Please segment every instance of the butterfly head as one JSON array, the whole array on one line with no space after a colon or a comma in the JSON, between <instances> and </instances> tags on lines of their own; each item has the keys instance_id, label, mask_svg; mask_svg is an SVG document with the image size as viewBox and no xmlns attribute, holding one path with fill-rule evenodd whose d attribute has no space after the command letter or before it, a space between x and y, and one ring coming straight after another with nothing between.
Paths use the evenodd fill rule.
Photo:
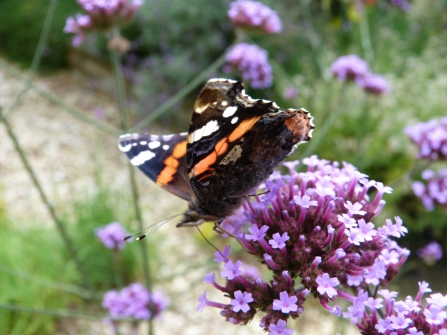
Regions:
<instances>
[{"instance_id":1,"label":"butterfly head","mask_svg":"<svg viewBox=\"0 0 447 335\"><path fill-rule=\"evenodd\" d=\"M183 218L182 219L176 226L176 227L180 227L197 226L205 222L205 220L201 214L198 211L194 210L189 210L183 214Z\"/></svg>"}]
</instances>

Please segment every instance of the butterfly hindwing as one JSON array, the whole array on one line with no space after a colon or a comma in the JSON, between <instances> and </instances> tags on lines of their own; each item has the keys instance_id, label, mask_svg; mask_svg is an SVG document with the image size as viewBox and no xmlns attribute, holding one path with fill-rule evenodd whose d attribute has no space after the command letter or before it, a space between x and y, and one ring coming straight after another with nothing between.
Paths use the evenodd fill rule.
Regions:
<instances>
[{"instance_id":1,"label":"butterfly hindwing","mask_svg":"<svg viewBox=\"0 0 447 335\"><path fill-rule=\"evenodd\" d=\"M142 134L132 134L122 135L119 140L119 149L126 154L132 164L137 167L148 177L157 184L174 194L187 201L191 201L195 198L190 185L189 180L186 174L186 141L187 133L167 135L162 136Z\"/></svg>"},{"instance_id":2,"label":"butterfly hindwing","mask_svg":"<svg viewBox=\"0 0 447 335\"><path fill-rule=\"evenodd\" d=\"M311 115L305 110L288 109L279 113L263 115L235 144L219 161L210 179L207 191L218 199L222 199L247 195L273 172L274 168L290 154L299 143L307 142L310 138L313 127Z\"/></svg>"}]
</instances>

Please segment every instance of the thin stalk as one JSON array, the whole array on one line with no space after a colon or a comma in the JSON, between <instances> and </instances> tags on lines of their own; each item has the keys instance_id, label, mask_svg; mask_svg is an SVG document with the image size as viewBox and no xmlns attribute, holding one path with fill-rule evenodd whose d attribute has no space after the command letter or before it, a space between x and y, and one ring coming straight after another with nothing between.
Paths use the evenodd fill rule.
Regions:
<instances>
[{"instance_id":1,"label":"thin stalk","mask_svg":"<svg viewBox=\"0 0 447 335\"><path fill-rule=\"evenodd\" d=\"M10 107L4 112L4 116L8 117L9 115L15 108L21 100L28 90L30 86L29 84L34 77L41 60L43 53L44 48L46 45L52 23L58 0L50 0L50 4L49 4L42 31L33 57L28 76L28 82L24 85L19 93L18 93Z\"/></svg>"},{"instance_id":2,"label":"thin stalk","mask_svg":"<svg viewBox=\"0 0 447 335\"><path fill-rule=\"evenodd\" d=\"M358 122L359 128L358 126L357 135L357 140L358 156L363 157L363 151L365 148L365 142L366 144L365 138L367 137L368 129L369 118L370 104L370 98L368 93L365 93L364 101L363 104L362 113L360 114L360 118ZM362 159L360 160L364 162L364 160Z\"/></svg>"},{"instance_id":3,"label":"thin stalk","mask_svg":"<svg viewBox=\"0 0 447 335\"><path fill-rule=\"evenodd\" d=\"M53 309L39 309L34 307L3 303L0 302L0 309L4 309L16 311L21 312L25 312L39 314L54 316L64 317L81 318L95 320L100 320L104 318L104 314L95 314L91 312L85 313L73 310Z\"/></svg>"},{"instance_id":4,"label":"thin stalk","mask_svg":"<svg viewBox=\"0 0 447 335\"><path fill-rule=\"evenodd\" d=\"M83 265L78 256L75 248L66 231L63 223L56 214L53 206L47 197L43 189L22 148L19 143L17 138L11 126L8 121L3 115L2 109L0 107L0 120L5 126L8 134L13 143L16 150L25 168L32 180L34 185L38 191L42 200L46 206L63 239L81 277L84 286L92 292L92 288L88 278L87 272L85 270Z\"/></svg>"},{"instance_id":5,"label":"thin stalk","mask_svg":"<svg viewBox=\"0 0 447 335\"><path fill-rule=\"evenodd\" d=\"M372 46L370 35L368 20L367 13L365 9L364 11L360 13L360 23L359 23L361 43L365 56L368 61L368 62L372 62L374 59L374 52Z\"/></svg>"},{"instance_id":6,"label":"thin stalk","mask_svg":"<svg viewBox=\"0 0 447 335\"><path fill-rule=\"evenodd\" d=\"M88 291L81 287L75 285L62 283L57 282L36 276L37 275L17 271L8 267L0 265L0 272L38 284L47 287L69 293L75 294L80 296L86 299L92 299L92 293Z\"/></svg>"},{"instance_id":7,"label":"thin stalk","mask_svg":"<svg viewBox=\"0 0 447 335\"><path fill-rule=\"evenodd\" d=\"M327 73L326 68L323 63L320 50L321 50L321 43L319 37L315 28L315 25L313 21L313 17L309 8L309 5L311 1L307 0L301 0L301 8L304 8L303 14L307 22L310 29L310 33L305 35L308 36L309 42L312 48L318 68L322 77L325 82L329 82L330 79Z\"/></svg>"},{"instance_id":8,"label":"thin stalk","mask_svg":"<svg viewBox=\"0 0 447 335\"><path fill-rule=\"evenodd\" d=\"M125 89L120 55L116 52L110 50L110 54L114 71L115 86L118 102L121 126L124 132L128 132L128 127L126 111L127 104L126 102ZM128 164L129 170L129 176L134 207L135 215L138 224L139 230L144 228L141 208L140 208L138 188L137 187L134 167L130 164ZM143 268L147 290L152 293L152 282L150 274L150 267L147 247L146 243L140 243L141 252L143 260ZM152 317L149 321L149 334L154 335L153 319L152 321ZM114 33L118 35L118 32Z\"/></svg>"},{"instance_id":9,"label":"thin stalk","mask_svg":"<svg viewBox=\"0 0 447 335\"><path fill-rule=\"evenodd\" d=\"M226 51L220 57L215 60L212 64L196 77L188 84L172 97L156 109L150 114L141 120L134 126L132 127L132 131L139 132L156 119L172 107L186 96L206 79L217 69L225 63Z\"/></svg>"},{"instance_id":10,"label":"thin stalk","mask_svg":"<svg viewBox=\"0 0 447 335\"><path fill-rule=\"evenodd\" d=\"M329 131L333 123L343 110L344 88L346 84L343 84L340 94L339 103L337 103L337 107L334 112L329 111L329 115L325 119L324 123L318 128L316 127L314 134L316 134L312 140L306 145L306 149L304 151L300 156L301 158L308 157L310 153L314 152L318 147Z\"/></svg>"},{"instance_id":11,"label":"thin stalk","mask_svg":"<svg viewBox=\"0 0 447 335\"><path fill-rule=\"evenodd\" d=\"M85 114L77 109L65 103L54 95L43 89L39 87L10 66L4 61L0 59L0 67L4 70L10 75L28 85L31 89L50 102L61 108L66 112L106 133L110 134L114 136L119 136L122 132L114 127L106 124L89 115Z\"/></svg>"}]
</instances>

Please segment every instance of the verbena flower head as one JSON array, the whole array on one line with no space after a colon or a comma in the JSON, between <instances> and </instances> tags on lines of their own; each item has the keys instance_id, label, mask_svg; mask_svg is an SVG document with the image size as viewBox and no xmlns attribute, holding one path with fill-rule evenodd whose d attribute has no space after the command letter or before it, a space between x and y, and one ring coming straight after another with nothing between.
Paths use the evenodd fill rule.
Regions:
<instances>
[{"instance_id":1,"label":"verbena flower head","mask_svg":"<svg viewBox=\"0 0 447 335\"><path fill-rule=\"evenodd\" d=\"M233 305L207 301L205 305L222 309L221 314L229 321L235 324L247 324L258 311L265 313L260 325L263 329L271 332L281 325L285 330L285 323L290 317L296 319L304 310L303 303L308 295L318 299L323 308L337 316L341 316L341 308L332 303L338 297L361 306L368 298L367 289L369 285L385 285L394 278L408 255L408 250L401 248L390 238L403 236L407 231L399 217L388 219L381 228L370 222L381 210L385 203L382 197L385 193L391 193L392 189L379 182L369 180L351 164L331 162L313 156L303 160L308 172L298 173L293 169L296 164L286 163L292 174L283 176L275 172L261 189L267 193L244 203L242 210L225 220L222 225L236 236L247 252L257 257L272 273L272 279L267 282L260 278L247 278L238 270L243 262L230 260L227 247L224 257L215 257L225 265L221 275L226 282L223 286L213 278L205 281L225 293L231 299L236 299L236 292L250 293L253 301L247 302L249 309L234 311ZM353 319L358 320L363 313L351 310ZM353 296L345 291L350 289L358 293ZM372 198L367 194L375 189Z\"/></svg>"},{"instance_id":2,"label":"verbena flower head","mask_svg":"<svg viewBox=\"0 0 447 335\"><path fill-rule=\"evenodd\" d=\"M278 33L281 31L282 27L281 21L275 11L261 3L256 1L243 1L236 1L231 3L228 15L232 23L236 26L247 28L256 28L267 34Z\"/></svg>"},{"instance_id":3,"label":"verbena flower head","mask_svg":"<svg viewBox=\"0 0 447 335\"><path fill-rule=\"evenodd\" d=\"M298 90L294 87L288 87L284 90L283 94L283 98L287 100L291 100L295 99L298 95Z\"/></svg>"},{"instance_id":4,"label":"verbena flower head","mask_svg":"<svg viewBox=\"0 0 447 335\"><path fill-rule=\"evenodd\" d=\"M414 194L420 198L424 206L428 211L432 211L435 206L447 207L447 169L441 169L437 173L431 170L427 170L423 171L422 176L425 182L417 181L413 182L412 187Z\"/></svg>"},{"instance_id":5,"label":"verbena flower head","mask_svg":"<svg viewBox=\"0 0 447 335\"><path fill-rule=\"evenodd\" d=\"M123 238L129 235L119 222L114 222L102 227L95 230L95 234L106 247L110 249L114 249L118 250L123 248L128 241L123 241Z\"/></svg>"},{"instance_id":6,"label":"verbena flower head","mask_svg":"<svg viewBox=\"0 0 447 335\"><path fill-rule=\"evenodd\" d=\"M411 141L419 147L418 158L430 160L447 160L447 117L439 119L434 119L427 122L423 122L410 126L406 127L404 131L406 135L410 137Z\"/></svg>"},{"instance_id":7,"label":"verbena flower head","mask_svg":"<svg viewBox=\"0 0 447 335\"><path fill-rule=\"evenodd\" d=\"M411 7L408 1L409 0L390 0L390 3L394 6L398 7L405 11L409 11Z\"/></svg>"},{"instance_id":8,"label":"verbena flower head","mask_svg":"<svg viewBox=\"0 0 447 335\"><path fill-rule=\"evenodd\" d=\"M435 241L433 241L428 244L422 248L418 249L417 254L426 264L431 265L432 265L442 258L443 254L442 247L440 244Z\"/></svg>"},{"instance_id":9,"label":"verbena flower head","mask_svg":"<svg viewBox=\"0 0 447 335\"><path fill-rule=\"evenodd\" d=\"M362 77L361 77L356 80L357 85L365 90L366 92L378 95L385 95L390 93L392 88L390 83L388 82L386 78L380 75L374 74L368 74Z\"/></svg>"},{"instance_id":10,"label":"verbena flower head","mask_svg":"<svg viewBox=\"0 0 447 335\"><path fill-rule=\"evenodd\" d=\"M109 291L104 295L102 305L106 309L107 309L112 319L127 318L132 318L142 320L146 320L159 317L162 311L166 309L169 303L169 299L161 292L153 292L151 295L148 290L142 285L138 283L134 283L124 288L120 291L113 290Z\"/></svg>"},{"instance_id":11,"label":"verbena flower head","mask_svg":"<svg viewBox=\"0 0 447 335\"><path fill-rule=\"evenodd\" d=\"M136 12L142 4L144 0L78 0L78 4L83 8L86 13L86 15L79 14L74 17L69 17L66 22L64 32L76 34L73 40L73 45L76 46L80 45L83 41L87 33L93 31L106 31L117 25L126 23L132 20Z\"/></svg>"},{"instance_id":12,"label":"verbena flower head","mask_svg":"<svg viewBox=\"0 0 447 335\"><path fill-rule=\"evenodd\" d=\"M268 61L268 55L267 51L255 45L245 43L241 43L236 45L230 50L226 56L226 60L230 69L235 68L240 72L243 80L245 81L249 81L253 88L266 88L271 86L272 82L272 69Z\"/></svg>"},{"instance_id":13,"label":"verbena flower head","mask_svg":"<svg viewBox=\"0 0 447 335\"><path fill-rule=\"evenodd\" d=\"M333 76L337 78L340 81L357 80L369 74L369 66L367 62L356 55L350 55L342 56L333 62L330 69Z\"/></svg>"}]
</instances>

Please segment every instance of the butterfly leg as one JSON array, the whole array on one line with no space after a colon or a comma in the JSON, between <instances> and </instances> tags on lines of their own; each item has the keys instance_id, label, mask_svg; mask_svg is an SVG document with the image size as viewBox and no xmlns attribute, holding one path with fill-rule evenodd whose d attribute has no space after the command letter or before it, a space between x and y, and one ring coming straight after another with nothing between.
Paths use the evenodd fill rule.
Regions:
<instances>
[{"instance_id":1,"label":"butterfly leg","mask_svg":"<svg viewBox=\"0 0 447 335\"><path fill-rule=\"evenodd\" d=\"M246 252L250 252L248 250L238 237L237 237L233 234L229 232L224 228L220 225L225 218L222 218L215 222L214 223L213 231L214 229L217 233L221 234L225 233L234 238L242 247Z\"/></svg>"},{"instance_id":2,"label":"butterfly leg","mask_svg":"<svg viewBox=\"0 0 447 335\"><path fill-rule=\"evenodd\" d=\"M266 194L270 192L271 191L267 190L263 192L258 194L239 195L230 195L226 197L223 198L224 200L229 199L246 198L251 197L258 196Z\"/></svg>"}]
</instances>

